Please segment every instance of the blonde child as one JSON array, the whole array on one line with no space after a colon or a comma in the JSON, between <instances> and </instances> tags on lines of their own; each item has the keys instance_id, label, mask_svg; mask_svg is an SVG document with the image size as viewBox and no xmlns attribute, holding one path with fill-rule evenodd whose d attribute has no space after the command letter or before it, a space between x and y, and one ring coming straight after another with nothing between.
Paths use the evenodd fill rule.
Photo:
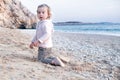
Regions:
<instances>
[{"instance_id":1,"label":"blonde child","mask_svg":"<svg viewBox=\"0 0 120 80\"><path fill-rule=\"evenodd\" d=\"M37 9L37 16L40 21L38 23L36 27L36 33L30 45L30 48L37 47L38 47L38 61L40 61L44 63L49 64L56 65L64 67L64 63L59 59L61 58L51 56L52 54L51 50L53 46L52 39L53 28L53 24L50 19L51 17L50 7L46 4L41 4L43 5L39 5Z\"/></svg>"}]
</instances>

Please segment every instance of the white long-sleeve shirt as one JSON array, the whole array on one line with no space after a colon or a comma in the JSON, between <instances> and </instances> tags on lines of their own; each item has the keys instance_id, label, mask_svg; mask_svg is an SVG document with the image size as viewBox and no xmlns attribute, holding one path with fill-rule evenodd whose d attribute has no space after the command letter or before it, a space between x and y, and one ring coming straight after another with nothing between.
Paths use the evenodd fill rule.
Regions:
<instances>
[{"instance_id":1,"label":"white long-sleeve shirt","mask_svg":"<svg viewBox=\"0 0 120 80\"><path fill-rule=\"evenodd\" d=\"M37 25L36 26L36 33L32 41L33 42L37 40L38 40L42 43L38 46L40 47L47 48L51 48L53 46L52 41L53 25L53 23L49 20L42 20L44 21L39 21Z\"/></svg>"}]
</instances>

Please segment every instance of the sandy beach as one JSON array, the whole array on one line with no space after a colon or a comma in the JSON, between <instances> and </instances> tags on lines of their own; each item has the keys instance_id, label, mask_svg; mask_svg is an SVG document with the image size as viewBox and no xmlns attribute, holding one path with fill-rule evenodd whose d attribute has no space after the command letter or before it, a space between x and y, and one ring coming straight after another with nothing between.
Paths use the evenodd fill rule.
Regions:
<instances>
[{"instance_id":1,"label":"sandy beach","mask_svg":"<svg viewBox=\"0 0 120 80\"><path fill-rule=\"evenodd\" d=\"M55 32L53 36L53 45L54 43L53 49L53 53L58 56L63 56L71 60L70 61L70 62L66 64L64 68L62 67L56 66L52 66L48 64L44 64L36 61L37 55L37 48L32 49L28 48L32 38L33 33L32 35L30 31L27 31L27 33L20 31L22 30L15 29L1 28L0 26L0 80L120 80L120 37L117 36L89 34L71 33Z\"/></svg>"}]
</instances>

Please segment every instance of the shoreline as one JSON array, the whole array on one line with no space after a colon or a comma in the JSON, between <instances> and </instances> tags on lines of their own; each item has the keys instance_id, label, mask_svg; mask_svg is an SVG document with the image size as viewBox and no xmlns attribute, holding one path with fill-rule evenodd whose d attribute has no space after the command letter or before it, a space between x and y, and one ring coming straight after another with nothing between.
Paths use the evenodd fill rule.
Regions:
<instances>
[{"instance_id":1,"label":"shoreline","mask_svg":"<svg viewBox=\"0 0 120 80\"><path fill-rule=\"evenodd\" d=\"M58 31L54 31L56 32L67 33L71 33L82 34L86 34L89 35L89 34L93 35L91 34L96 35L102 35L105 36L103 35L110 36L116 36L120 37L120 33L116 33L108 32L89 32L91 31L87 32L70 32Z\"/></svg>"},{"instance_id":2,"label":"shoreline","mask_svg":"<svg viewBox=\"0 0 120 80\"><path fill-rule=\"evenodd\" d=\"M116 36L114 37L120 37L120 33L114 33L110 32L112 33L102 32L97 32L99 33L93 32L69 32L59 31L55 30L55 32L59 33L63 33L68 34L68 33L73 34L77 34L90 35L96 35L100 36L98 35L105 36L114 36L112 37ZM26 33L32 35L36 34L35 33L35 30L33 29L26 29L28 30L24 29L19 29L21 32ZM28 33L29 30L30 33Z\"/></svg>"}]
</instances>

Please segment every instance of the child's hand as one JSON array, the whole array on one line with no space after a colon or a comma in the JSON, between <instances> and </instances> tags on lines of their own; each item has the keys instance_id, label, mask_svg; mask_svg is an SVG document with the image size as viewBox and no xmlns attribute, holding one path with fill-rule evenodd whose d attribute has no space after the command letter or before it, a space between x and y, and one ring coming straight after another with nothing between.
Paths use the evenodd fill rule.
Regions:
<instances>
[{"instance_id":1,"label":"child's hand","mask_svg":"<svg viewBox=\"0 0 120 80\"><path fill-rule=\"evenodd\" d=\"M40 43L39 41L35 41L34 44L35 47L38 47Z\"/></svg>"},{"instance_id":2,"label":"child's hand","mask_svg":"<svg viewBox=\"0 0 120 80\"><path fill-rule=\"evenodd\" d=\"M33 42L28 46L32 49L33 49L34 43Z\"/></svg>"}]
</instances>

